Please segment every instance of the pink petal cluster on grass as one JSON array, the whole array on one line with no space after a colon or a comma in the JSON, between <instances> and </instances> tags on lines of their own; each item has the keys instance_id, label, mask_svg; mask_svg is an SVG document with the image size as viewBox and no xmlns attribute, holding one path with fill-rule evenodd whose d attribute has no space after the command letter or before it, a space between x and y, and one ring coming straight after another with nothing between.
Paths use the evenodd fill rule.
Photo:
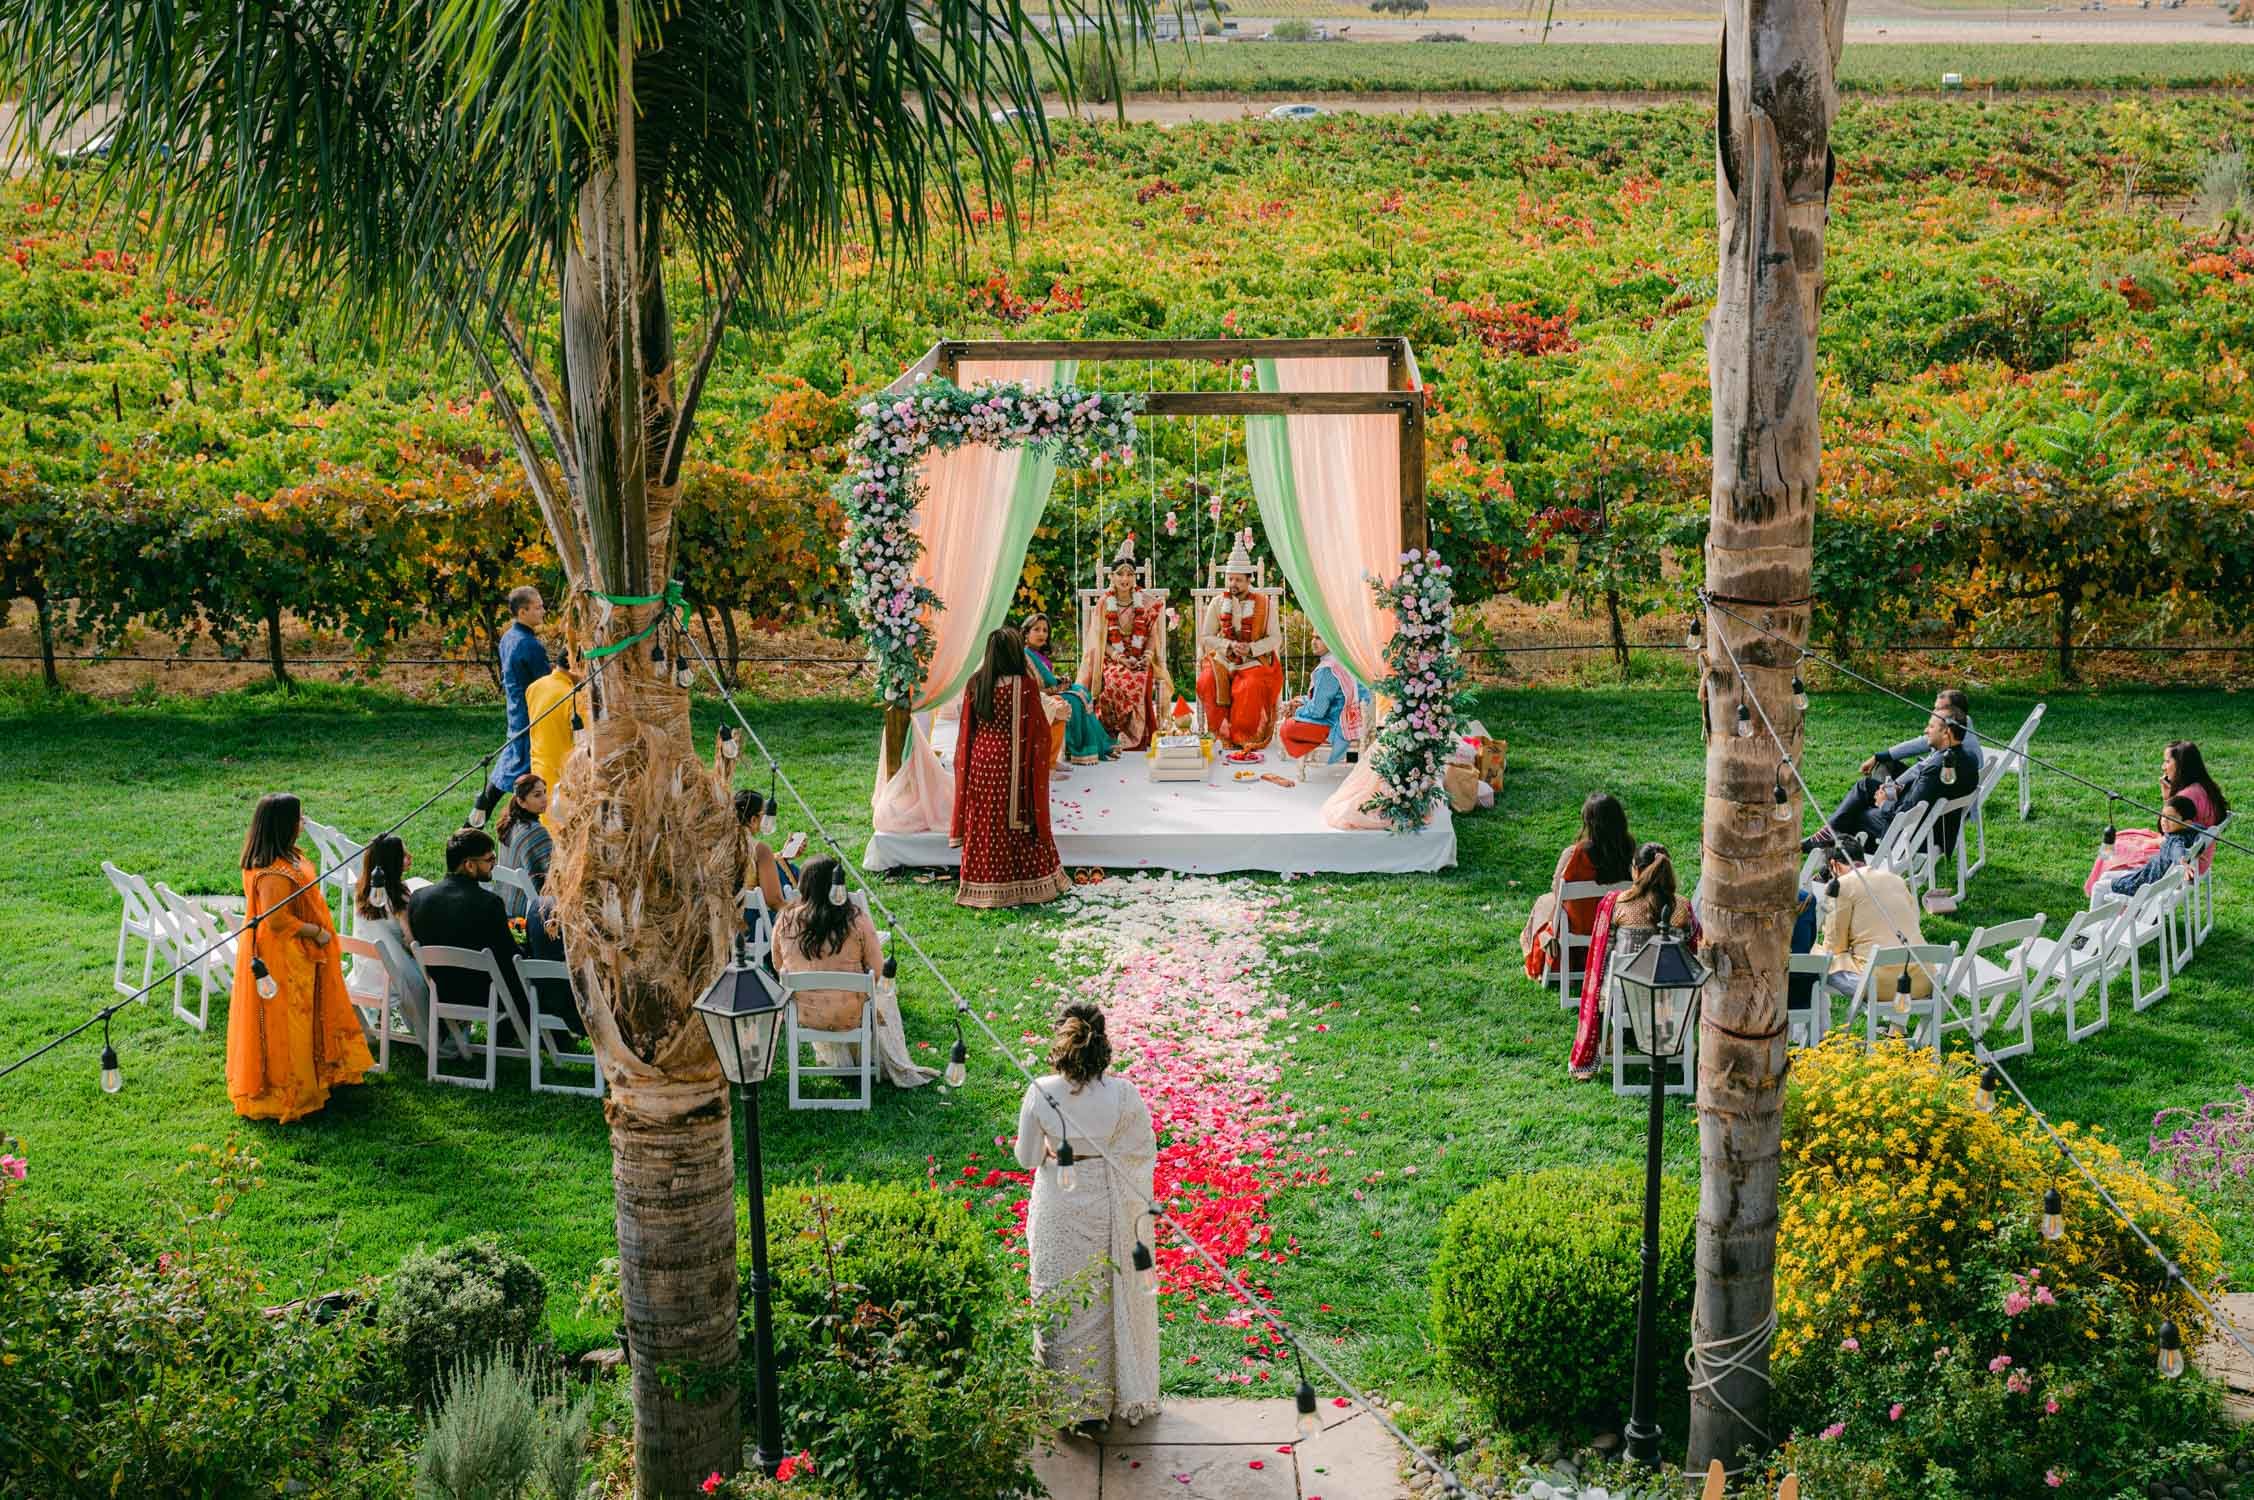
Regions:
<instances>
[{"instance_id":1,"label":"pink petal cluster on grass","mask_svg":"<svg viewBox=\"0 0 2254 1500\"><path fill-rule=\"evenodd\" d=\"M1278 1024L1328 1008L1293 1004L1275 988L1277 964L1269 943L1303 928L1279 890L1207 879L1142 876L1080 888L1081 911L1057 939L1058 978L1035 980L1037 1003L1026 1012L1028 1064L1037 1071L1048 1013L1068 998L1102 1005L1114 1051L1113 1072L1135 1083L1149 1108L1160 1144L1153 1184L1157 1198L1189 1237L1229 1268L1263 1303L1272 1296L1260 1268L1288 1261L1298 1246L1274 1241L1267 1209L1277 1191L1331 1183L1329 1169L1293 1140L1304 1133L1303 1116L1279 1087L1285 1052L1273 1034ZM1240 1368L1214 1378L1239 1385L1269 1378L1268 1365L1287 1354L1288 1345L1256 1308L1236 1307L1225 1283L1169 1224L1152 1244L1163 1294L1190 1303L1198 1320L1244 1331ZM961 1190L1013 1188L1006 1205L997 1192L989 1201L1006 1212L1002 1237L1022 1256L1030 1174L988 1166L976 1152L944 1186Z\"/></svg>"}]
</instances>

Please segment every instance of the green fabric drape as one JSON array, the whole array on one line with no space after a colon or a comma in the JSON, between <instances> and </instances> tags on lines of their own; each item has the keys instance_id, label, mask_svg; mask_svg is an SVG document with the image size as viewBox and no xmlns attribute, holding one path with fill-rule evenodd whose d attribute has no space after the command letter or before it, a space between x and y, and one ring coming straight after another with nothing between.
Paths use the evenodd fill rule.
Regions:
<instances>
[{"instance_id":1,"label":"green fabric drape","mask_svg":"<svg viewBox=\"0 0 2254 1500\"><path fill-rule=\"evenodd\" d=\"M1330 601L1324 598L1317 585L1293 465L1287 416L1247 416L1247 460L1256 503L1266 537L1293 597L1317 633L1331 641L1339 640ZM1281 390L1274 359L1256 360L1258 387L1265 392ZM1340 654L1338 664L1361 685L1375 691L1377 684L1362 678L1350 661Z\"/></svg>"},{"instance_id":2,"label":"green fabric drape","mask_svg":"<svg viewBox=\"0 0 2254 1500\"><path fill-rule=\"evenodd\" d=\"M977 640L982 642L991 631L1006 622L1033 533L1050 499L1057 471L1055 460L1045 450L1019 449L1017 479L1006 501L1009 509L1006 528L984 599L978 603ZM936 693L927 692L924 701L933 705L945 704L960 694L985 657L982 647L971 650L954 679ZM1052 390L1076 379L1078 360L1055 361L1047 386ZM944 601L950 608L958 607L954 601Z\"/></svg>"}]
</instances>

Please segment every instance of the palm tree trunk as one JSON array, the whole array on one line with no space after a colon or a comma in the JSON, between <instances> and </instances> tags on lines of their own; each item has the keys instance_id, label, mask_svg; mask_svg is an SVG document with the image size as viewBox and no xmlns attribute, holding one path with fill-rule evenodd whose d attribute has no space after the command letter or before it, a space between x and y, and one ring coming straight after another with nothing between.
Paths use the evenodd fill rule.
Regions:
<instances>
[{"instance_id":1,"label":"palm tree trunk","mask_svg":"<svg viewBox=\"0 0 2254 1500\"><path fill-rule=\"evenodd\" d=\"M667 627L604 669L600 711L559 778L554 807L558 853L549 883L606 1083L622 1290L632 1363L637 1496L647 1500L694 1495L710 1473L734 1474L740 1463L733 1158L725 1084L693 1001L727 958L743 854L726 791L694 755L687 693L651 660L655 643L675 653L686 645ZM562 291L563 347L579 479L572 500L589 542L590 589L615 596L662 592L677 490L652 476L673 418L672 348L656 223L636 220L631 184L608 172L584 186ZM632 638L662 612L657 606L601 606L587 609L596 644Z\"/></svg>"},{"instance_id":2,"label":"palm tree trunk","mask_svg":"<svg viewBox=\"0 0 2254 1500\"><path fill-rule=\"evenodd\" d=\"M1699 1105L1702 1174L1693 1337L1704 1354L1690 1418L1689 1457L1693 1471L1765 1446L1767 1336L1775 1308L1774 1273L1784 1042L1785 958L1795 894L1798 823L1771 817L1780 750L1765 733L1736 737L1736 708L1746 697L1730 656L1743 665L1759 706L1796 760L1802 731L1788 685L1809 625L1812 519L1820 459L1815 361L1836 68L1843 35L1845 0L1727 0L1718 122L1719 297L1709 327L1714 467L1706 585L1716 604L1784 637L1781 641L1709 608L1703 688L1709 729L1702 868L1704 937L1713 970L1699 1042Z\"/></svg>"}]
</instances>

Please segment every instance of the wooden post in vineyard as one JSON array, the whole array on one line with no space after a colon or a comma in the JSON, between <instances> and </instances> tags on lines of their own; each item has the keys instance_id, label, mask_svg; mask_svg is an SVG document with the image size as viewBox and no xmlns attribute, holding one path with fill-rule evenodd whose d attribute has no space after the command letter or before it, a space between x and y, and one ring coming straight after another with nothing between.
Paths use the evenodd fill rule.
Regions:
<instances>
[{"instance_id":1,"label":"wooden post in vineyard","mask_svg":"<svg viewBox=\"0 0 2254 1500\"><path fill-rule=\"evenodd\" d=\"M1846 0L1726 0L1717 126L1718 292L1708 331L1713 413L1713 470L1702 690L1708 737L1702 868L1706 954L1717 975L1705 999L1699 1054L1701 1189L1693 1334L1698 1351L1688 1451L1693 1472L1768 1445L1766 1372L1775 1305L1774 1276L1784 1044L1785 962L1797 874L1799 821L1772 818L1780 751L1761 727L1764 712L1797 758L1801 726L1789 686L1809 624L1812 522L1820 459L1815 353L1831 160L1827 137L1837 108L1835 73L1843 38ZM1732 665L1732 651L1753 685L1753 735L1739 738L1735 721L1746 691ZM1797 812L1798 785L1783 773Z\"/></svg>"}]
</instances>

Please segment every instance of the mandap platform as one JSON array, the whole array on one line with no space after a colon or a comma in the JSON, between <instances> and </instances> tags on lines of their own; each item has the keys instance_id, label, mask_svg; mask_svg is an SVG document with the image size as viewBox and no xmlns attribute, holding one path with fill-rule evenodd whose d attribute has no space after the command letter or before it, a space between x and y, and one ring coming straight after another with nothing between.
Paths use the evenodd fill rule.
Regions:
<instances>
[{"instance_id":1,"label":"mandap platform","mask_svg":"<svg viewBox=\"0 0 2254 1500\"><path fill-rule=\"evenodd\" d=\"M1282 873L1427 873L1454 867L1457 839L1445 801L1422 830L1412 835L1331 828L1322 821L1322 807L1339 783L1336 768L1287 789L1263 781L1235 782L1237 767L1217 758L1202 782L1152 782L1144 755L1135 753L1092 766L1064 765L1051 782L1052 827L1066 868L1151 869L1203 874L1255 871ZM870 869L954 866L960 858L943 833L873 834L864 861ZM951 724L933 746L953 775ZM1272 747L1261 769L1289 777L1292 771Z\"/></svg>"}]
</instances>

